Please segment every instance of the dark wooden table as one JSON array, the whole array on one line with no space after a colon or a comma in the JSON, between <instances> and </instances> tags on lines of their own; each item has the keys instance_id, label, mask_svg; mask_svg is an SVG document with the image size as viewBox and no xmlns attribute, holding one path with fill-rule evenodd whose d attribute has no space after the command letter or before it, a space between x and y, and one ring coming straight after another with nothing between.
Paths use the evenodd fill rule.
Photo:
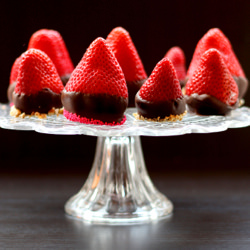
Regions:
<instances>
[{"instance_id":1,"label":"dark wooden table","mask_svg":"<svg viewBox=\"0 0 250 250\"><path fill-rule=\"evenodd\" d=\"M189 173L188 175L171 174L167 176L161 176L155 175L151 176L153 181L159 190L171 199L175 207L173 216L166 220L148 224L127 226L111 226L86 224L68 217L64 214L64 205L67 199L78 191L86 179L86 176L62 175L29 175L5 174L0 177L0 249L12 248L17 249L109 249L240 249L250 249L250 178L245 174L234 174L228 175L222 174L208 175L204 173L196 174Z\"/></svg>"}]
</instances>

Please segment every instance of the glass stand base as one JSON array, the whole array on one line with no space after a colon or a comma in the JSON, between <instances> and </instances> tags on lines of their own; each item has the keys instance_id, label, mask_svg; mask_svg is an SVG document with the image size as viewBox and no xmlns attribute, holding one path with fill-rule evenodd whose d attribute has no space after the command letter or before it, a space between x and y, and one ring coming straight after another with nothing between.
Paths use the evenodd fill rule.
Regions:
<instances>
[{"instance_id":1,"label":"glass stand base","mask_svg":"<svg viewBox=\"0 0 250 250\"><path fill-rule=\"evenodd\" d=\"M82 189L75 195L69 199L65 205L65 210L67 214L87 222L98 224L127 224L142 223L162 219L169 216L173 210L173 206L171 202L155 188L150 179L146 169L139 136L123 136L119 137L98 137L95 156L93 165L89 175Z\"/></svg>"}]
</instances>

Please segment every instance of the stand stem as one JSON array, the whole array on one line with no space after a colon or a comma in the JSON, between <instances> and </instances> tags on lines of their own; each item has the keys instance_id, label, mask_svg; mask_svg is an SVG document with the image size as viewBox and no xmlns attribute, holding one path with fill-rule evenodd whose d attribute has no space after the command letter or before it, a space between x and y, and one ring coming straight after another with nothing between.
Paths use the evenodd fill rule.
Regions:
<instances>
[{"instance_id":1,"label":"stand stem","mask_svg":"<svg viewBox=\"0 0 250 250\"><path fill-rule=\"evenodd\" d=\"M150 179L146 170L140 141L140 137L98 137L97 141L96 150L93 166L87 180L81 190L66 203L65 210L69 215L94 223L113 224L122 224L139 223L163 218L171 214L173 207L172 203L154 187Z\"/></svg>"}]
</instances>

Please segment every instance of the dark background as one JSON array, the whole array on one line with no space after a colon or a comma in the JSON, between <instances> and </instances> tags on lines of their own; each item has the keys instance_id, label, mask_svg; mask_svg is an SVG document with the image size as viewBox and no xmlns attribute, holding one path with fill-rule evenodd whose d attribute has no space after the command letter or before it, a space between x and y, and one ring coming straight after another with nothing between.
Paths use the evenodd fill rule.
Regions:
<instances>
[{"instance_id":1,"label":"dark background","mask_svg":"<svg viewBox=\"0 0 250 250\"><path fill-rule=\"evenodd\" d=\"M15 59L26 50L29 39L32 33L42 28L48 28L58 30L64 38L74 65L78 63L89 44L97 37L106 37L114 27L121 26L128 30L143 62L146 71L149 76L155 65L165 54L170 47L177 45L184 50L188 67L197 42L210 28L219 27L230 40L247 77L250 78L250 4L249 0L227 1L212 0L208 1L130 1L56 1L0 1L0 47L1 51L0 64L1 83L0 102L5 104L7 100L6 92L9 82L10 69ZM158 173L165 174L171 173L180 174L197 171L205 174L222 172L234 174L238 171L249 174L249 153L250 127L238 129L231 129L225 132L210 134L197 134L169 137L142 137L142 143L147 167L150 174ZM0 129L0 169L2 173L71 174L80 174L89 172L94 155L96 138L89 136L65 136L41 134L30 131L16 131ZM250 107L250 90L245 97L246 105Z\"/></svg>"}]
</instances>

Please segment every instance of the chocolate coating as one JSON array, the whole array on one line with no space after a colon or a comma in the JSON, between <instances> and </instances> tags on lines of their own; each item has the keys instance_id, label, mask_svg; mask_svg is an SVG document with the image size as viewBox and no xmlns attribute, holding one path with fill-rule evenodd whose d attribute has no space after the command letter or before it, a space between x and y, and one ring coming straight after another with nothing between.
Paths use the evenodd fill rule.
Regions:
<instances>
[{"instance_id":1,"label":"chocolate coating","mask_svg":"<svg viewBox=\"0 0 250 250\"><path fill-rule=\"evenodd\" d=\"M14 91L16 85L16 81L12 83L8 86L7 92L7 96L10 103L12 102L12 95Z\"/></svg>"},{"instance_id":2,"label":"chocolate coating","mask_svg":"<svg viewBox=\"0 0 250 250\"><path fill-rule=\"evenodd\" d=\"M14 92L13 91L12 99L14 104L16 108L27 114L31 114L33 112L46 113L54 107L55 108L61 108L62 106L61 99L61 95L53 92L49 89L43 89L43 90L38 92L38 93L30 95L22 94L18 94Z\"/></svg>"},{"instance_id":3,"label":"chocolate coating","mask_svg":"<svg viewBox=\"0 0 250 250\"><path fill-rule=\"evenodd\" d=\"M64 109L71 113L79 115L90 119L99 120L109 123L116 122L118 123L122 121L126 109L128 104L128 99L126 98L104 94L94 94L96 95L85 94L78 92L68 92L64 90L61 98Z\"/></svg>"},{"instance_id":4,"label":"chocolate coating","mask_svg":"<svg viewBox=\"0 0 250 250\"><path fill-rule=\"evenodd\" d=\"M239 92L239 94L238 99L242 99L246 93L246 92L248 88L248 79L244 77L240 76L236 77L238 76L233 76L234 79L237 84ZM188 78L187 76L184 82L184 87L189 79L189 76Z\"/></svg>"},{"instance_id":5,"label":"chocolate coating","mask_svg":"<svg viewBox=\"0 0 250 250\"><path fill-rule=\"evenodd\" d=\"M181 88L185 87L187 80L188 79L182 79L184 80L179 80L180 82Z\"/></svg>"},{"instance_id":6,"label":"chocolate coating","mask_svg":"<svg viewBox=\"0 0 250 250\"><path fill-rule=\"evenodd\" d=\"M187 75L184 80L183 79L181 87L185 87L187 82L188 82L189 78Z\"/></svg>"},{"instance_id":7,"label":"chocolate coating","mask_svg":"<svg viewBox=\"0 0 250 250\"><path fill-rule=\"evenodd\" d=\"M64 86L65 86L69 79L71 75L72 74L67 74L60 77L60 78Z\"/></svg>"},{"instance_id":8,"label":"chocolate coating","mask_svg":"<svg viewBox=\"0 0 250 250\"><path fill-rule=\"evenodd\" d=\"M239 77L233 76L234 79L238 86L239 92L239 97L237 98L242 99L247 91L248 87L248 79L244 77L240 76Z\"/></svg>"},{"instance_id":9,"label":"chocolate coating","mask_svg":"<svg viewBox=\"0 0 250 250\"><path fill-rule=\"evenodd\" d=\"M151 118L151 119L159 117L163 120L166 116L175 115L179 115L184 113L186 109L185 101L184 98L179 99L175 100L165 101L155 103L147 101L141 98L138 91L135 97L135 102L138 114L141 115L146 118Z\"/></svg>"},{"instance_id":10,"label":"chocolate coating","mask_svg":"<svg viewBox=\"0 0 250 250\"><path fill-rule=\"evenodd\" d=\"M187 106L188 106L189 111L201 115L225 115L229 114L232 110L237 108L239 106L239 102L237 101L235 105L231 106L228 105L222 102L216 98L212 96L205 94L199 95L195 93L189 96L185 96Z\"/></svg>"},{"instance_id":11,"label":"chocolate coating","mask_svg":"<svg viewBox=\"0 0 250 250\"><path fill-rule=\"evenodd\" d=\"M144 80L134 81L126 81L127 86L128 90L129 98L129 102L128 107L135 107L135 96L140 89L143 84L147 79L142 79Z\"/></svg>"}]
</instances>

